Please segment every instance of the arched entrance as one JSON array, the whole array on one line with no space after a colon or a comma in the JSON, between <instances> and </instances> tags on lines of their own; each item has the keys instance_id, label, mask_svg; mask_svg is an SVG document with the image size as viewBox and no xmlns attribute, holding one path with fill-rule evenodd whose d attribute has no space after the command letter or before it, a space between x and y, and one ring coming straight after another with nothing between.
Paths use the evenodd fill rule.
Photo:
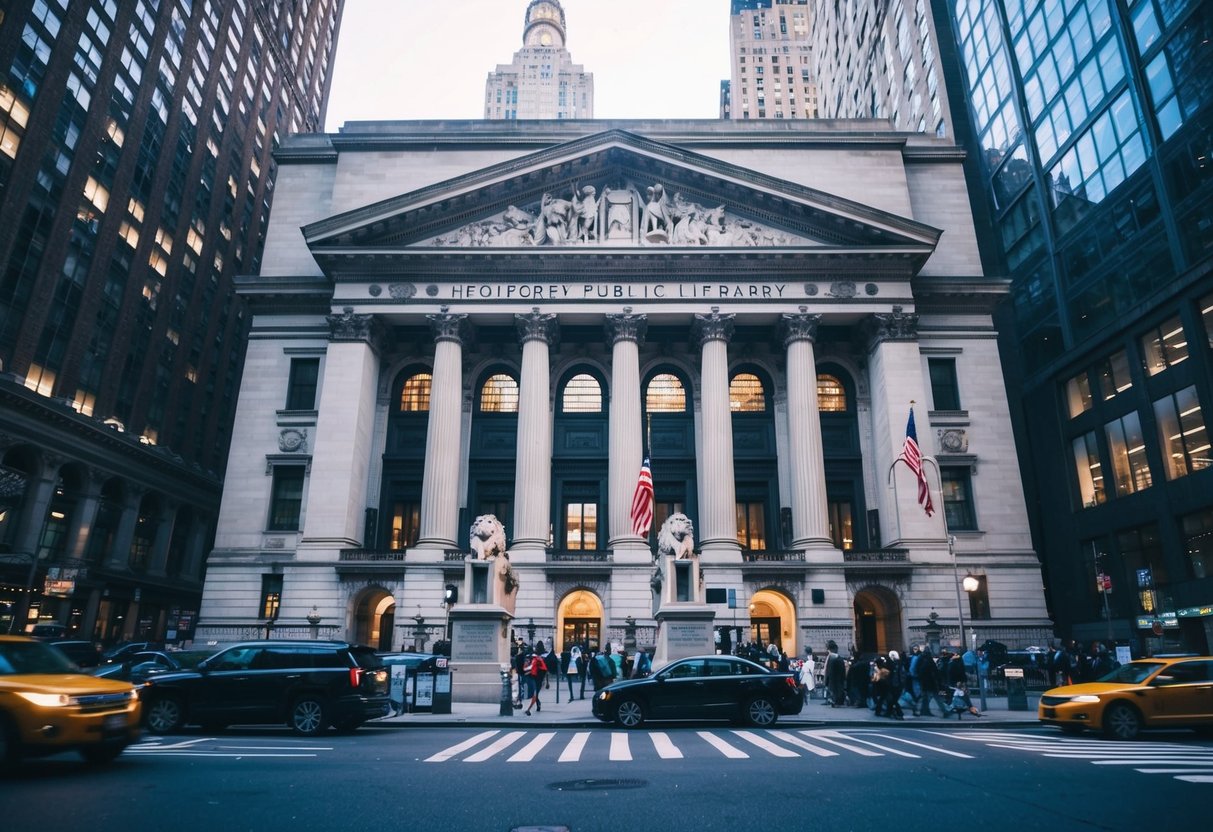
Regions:
<instances>
[{"instance_id":1,"label":"arched entrance","mask_svg":"<svg viewBox=\"0 0 1213 832\"><path fill-rule=\"evenodd\" d=\"M571 592L562 599L557 610L557 640L556 649L560 651L575 644L595 650L600 648L602 637L602 625L604 614L603 605L598 595L588 589L579 589Z\"/></svg>"},{"instance_id":2,"label":"arched entrance","mask_svg":"<svg viewBox=\"0 0 1213 832\"><path fill-rule=\"evenodd\" d=\"M395 601L394 597L384 589L379 587L372 587L364 591L354 603L352 629L354 642L371 646L380 651L393 651Z\"/></svg>"},{"instance_id":3,"label":"arched entrance","mask_svg":"<svg viewBox=\"0 0 1213 832\"><path fill-rule=\"evenodd\" d=\"M750 642L758 645L765 649L769 644L774 644L789 655L796 656L796 637L797 625L795 605L789 597L780 591L769 589L756 591L750 601Z\"/></svg>"},{"instance_id":4,"label":"arched entrance","mask_svg":"<svg viewBox=\"0 0 1213 832\"><path fill-rule=\"evenodd\" d=\"M887 587L873 585L856 592L854 600L855 624L855 645L860 654L886 653L890 650L905 651L900 602L896 594Z\"/></svg>"}]
</instances>

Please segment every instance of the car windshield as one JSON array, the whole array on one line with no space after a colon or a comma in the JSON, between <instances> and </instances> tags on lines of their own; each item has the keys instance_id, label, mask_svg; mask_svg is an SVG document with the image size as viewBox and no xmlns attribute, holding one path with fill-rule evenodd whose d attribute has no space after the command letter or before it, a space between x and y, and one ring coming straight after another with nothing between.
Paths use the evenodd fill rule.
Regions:
<instances>
[{"instance_id":1,"label":"car windshield","mask_svg":"<svg viewBox=\"0 0 1213 832\"><path fill-rule=\"evenodd\" d=\"M1097 680L1101 682L1129 684L1140 684L1163 665L1159 662L1148 662L1141 661L1125 664Z\"/></svg>"},{"instance_id":2,"label":"car windshield","mask_svg":"<svg viewBox=\"0 0 1213 832\"><path fill-rule=\"evenodd\" d=\"M56 674L78 672L74 664L58 650L46 644L34 642L0 642L0 676L22 674Z\"/></svg>"}]
</instances>

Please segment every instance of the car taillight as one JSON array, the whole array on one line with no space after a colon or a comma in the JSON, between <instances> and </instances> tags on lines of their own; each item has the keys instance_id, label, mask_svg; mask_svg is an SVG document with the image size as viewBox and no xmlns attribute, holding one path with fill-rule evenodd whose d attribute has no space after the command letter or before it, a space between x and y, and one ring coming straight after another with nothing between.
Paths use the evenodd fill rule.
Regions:
<instances>
[{"instance_id":1,"label":"car taillight","mask_svg":"<svg viewBox=\"0 0 1213 832\"><path fill-rule=\"evenodd\" d=\"M350 683L353 688L359 688L364 671L361 667L350 668Z\"/></svg>"},{"instance_id":2,"label":"car taillight","mask_svg":"<svg viewBox=\"0 0 1213 832\"><path fill-rule=\"evenodd\" d=\"M793 689L798 689L798 684L794 677L789 676L785 678L786 683Z\"/></svg>"}]
</instances>

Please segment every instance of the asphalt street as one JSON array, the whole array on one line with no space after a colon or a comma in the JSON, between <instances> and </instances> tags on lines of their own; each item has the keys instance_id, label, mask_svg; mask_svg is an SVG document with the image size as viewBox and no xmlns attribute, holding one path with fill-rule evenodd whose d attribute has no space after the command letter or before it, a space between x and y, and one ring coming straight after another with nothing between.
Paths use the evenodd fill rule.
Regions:
<instances>
[{"instance_id":1,"label":"asphalt street","mask_svg":"<svg viewBox=\"0 0 1213 832\"><path fill-rule=\"evenodd\" d=\"M1151 733L1135 743L1116 743L1093 737L1065 737L1048 729L928 728L885 727L740 729L723 724L659 725L629 733L605 727L530 727L523 723L501 728L364 728L355 734L302 739L280 729L233 729L215 736L196 732L169 737L148 737L107 768L89 768L70 755L31 761L0 786L0 828L18 830L208 830L507 830L541 828L596 832L627 830L873 830L1132 830L1163 825L1176 830L1206 828L1213 791L1213 743L1186 732Z\"/></svg>"}]
</instances>

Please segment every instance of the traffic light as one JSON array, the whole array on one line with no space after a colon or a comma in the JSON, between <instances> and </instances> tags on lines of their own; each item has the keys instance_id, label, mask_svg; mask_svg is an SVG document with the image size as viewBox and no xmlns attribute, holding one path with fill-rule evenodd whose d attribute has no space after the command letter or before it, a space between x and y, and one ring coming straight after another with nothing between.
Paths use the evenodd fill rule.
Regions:
<instances>
[{"instance_id":1,"label":"traffic light","mask_svg":"<svg viewBox=\"0 0 1213 832\"><path fill-rule=\"evenodd\" d=\"M454 584L448 584L445 586L444 597L444 603L448 605L454 605L458 599L458 587Z\"/></svg>"}]
</instances>

